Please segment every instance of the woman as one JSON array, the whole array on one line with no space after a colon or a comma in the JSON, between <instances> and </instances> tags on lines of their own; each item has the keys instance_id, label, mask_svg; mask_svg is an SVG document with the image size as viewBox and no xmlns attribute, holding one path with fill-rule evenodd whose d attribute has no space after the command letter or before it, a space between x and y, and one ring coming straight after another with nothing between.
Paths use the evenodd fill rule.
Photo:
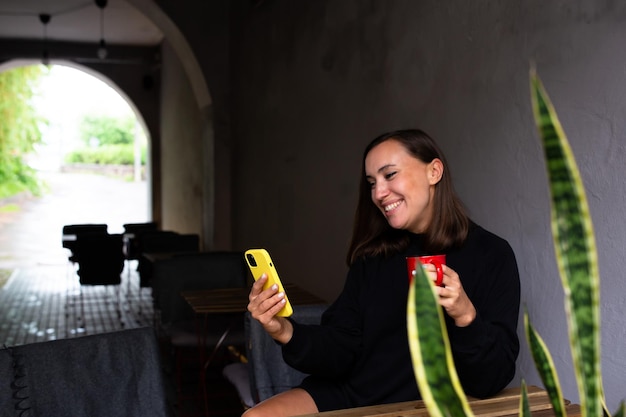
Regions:
<instances>
[{"instance_id":1,"label":"woman","mask_svg":"<svg viewBox=\"0 0 626 417\"><path fill-rule=\"evenodd\" d=\"M324 314L320 326L306 326L274 315L282 308L285 296L274 288L262 291L264 279L257 281L250 292L248 309L274 339L281 344L285 361L295 368L310 374L299 387L277 395L247 411L245 416L292 416L330 410L419 399L406 333L406 307L408 291L406 256L445 253L447 264L443 268L443 286L436 288L445 317L456 368L465 392L470 396L483 397L494 395L513 379L519 346L516 330L519 310L519 276L514 253L507 242L472 222L455 193L444 155L433 140L421 130L404 130L384 134L373 140L365 149L359 197L352 238L347 258L350 267L344 288L337 299ZM431 279L436 279L435 266L424 266Z\"/></svg>"}]
</instances>

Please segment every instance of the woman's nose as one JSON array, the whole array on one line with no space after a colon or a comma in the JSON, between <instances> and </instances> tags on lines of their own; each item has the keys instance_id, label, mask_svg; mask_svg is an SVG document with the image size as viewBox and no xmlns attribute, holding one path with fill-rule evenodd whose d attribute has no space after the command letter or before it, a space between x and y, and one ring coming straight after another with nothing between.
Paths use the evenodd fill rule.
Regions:
<instances>
[{"instance_id":1,"label":"woman's nose","mask_svg":"<svg viewBox=\"0 0 626 417\"><path fill-rule=\"evenodd\" d=\"M380 200L388 194L388 188L383 184L376 184L373 189L373 196L376 200Z\"/></svg>"}]
</instances>

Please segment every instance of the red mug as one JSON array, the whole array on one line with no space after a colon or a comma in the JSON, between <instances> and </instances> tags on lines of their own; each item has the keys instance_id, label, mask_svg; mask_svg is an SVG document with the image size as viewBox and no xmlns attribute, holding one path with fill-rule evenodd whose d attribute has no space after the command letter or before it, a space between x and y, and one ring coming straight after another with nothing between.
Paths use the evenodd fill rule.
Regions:
<instances>
[{"instance_id":1,"label":"red mug","mask_svg":"<svg viewBox=\"0 0 626 417\"><path fill-rule=\"evenodd\" d=\"M434 285L443 286L443 274L442 265L445 265L446 261L446 254L441 254L439 255L434 255L407 257L407 266L409 278L409 283L413 279L414 273L418 264L418 262L422 265L431 264L435 265L437 273L437 277Z\"/></svg>"}]
</instances>

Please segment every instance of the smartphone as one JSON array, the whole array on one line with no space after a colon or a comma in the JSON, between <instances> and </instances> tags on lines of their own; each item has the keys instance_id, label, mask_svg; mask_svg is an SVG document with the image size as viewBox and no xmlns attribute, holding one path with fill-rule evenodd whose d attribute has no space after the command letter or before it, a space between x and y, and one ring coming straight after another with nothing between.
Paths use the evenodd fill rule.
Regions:
<instances>
[{"instance_id":1,"label":"smartphone","mask_svg":"<svg viewBox=\"0 0 626 417\"><path fill-rule=\"evenodd\" d=\"M285 293L286 304L277 314L277 316L288 317L293 314L293 310L275 267L269 254L266 249L250 249L245 252L245 259L252 274L255 281L259 279L264 272L269 277L263 288L265 290L276 284L281 292Z\"/></svg>"}]
</instances>

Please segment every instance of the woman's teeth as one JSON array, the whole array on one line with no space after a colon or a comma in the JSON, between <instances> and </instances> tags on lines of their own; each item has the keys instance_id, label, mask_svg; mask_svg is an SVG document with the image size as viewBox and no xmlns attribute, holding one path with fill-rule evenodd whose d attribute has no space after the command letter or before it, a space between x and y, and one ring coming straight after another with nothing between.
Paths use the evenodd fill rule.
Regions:
<instances>
[{"instance_id":1,"label":"woman's teeth","mask_svg":"<svg viewBox=\"0 0 626 417\"><path fill-rule=\"evenodd\" d=\"M388 212L398 207L401 203L401 201L399 201L394 203L393 203L384 207L384 211L387 212Z\"/></svg>"}]
</instances>

